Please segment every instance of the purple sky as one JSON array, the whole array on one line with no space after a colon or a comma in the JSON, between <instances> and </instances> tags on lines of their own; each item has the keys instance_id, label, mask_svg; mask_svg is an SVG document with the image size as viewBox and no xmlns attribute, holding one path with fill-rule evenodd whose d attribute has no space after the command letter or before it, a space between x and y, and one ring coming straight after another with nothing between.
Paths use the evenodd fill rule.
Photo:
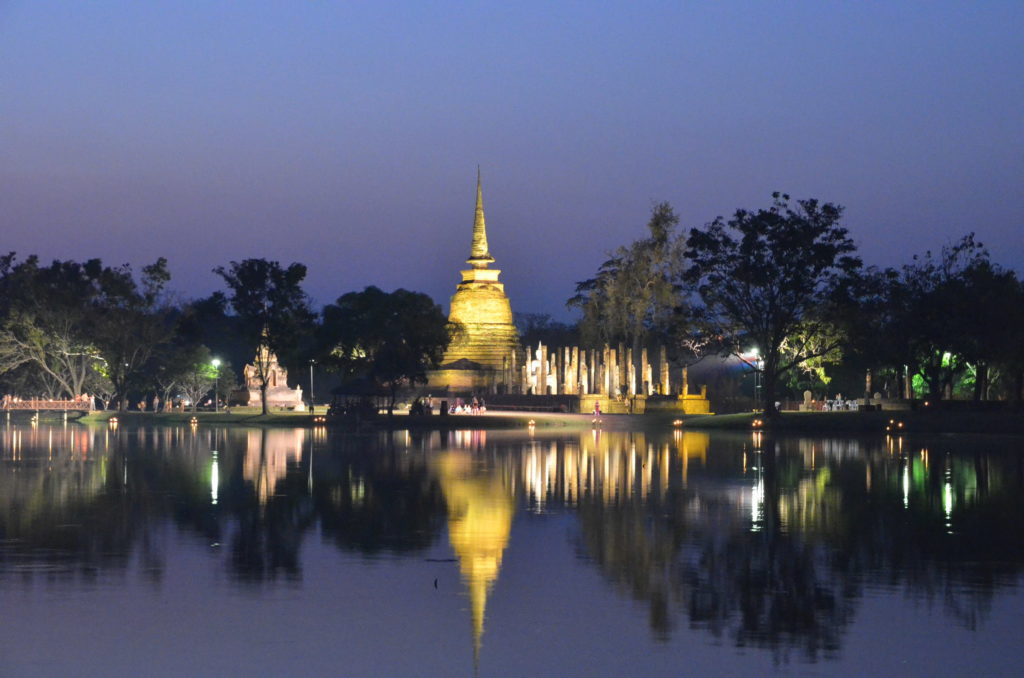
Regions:
<instances>
[{"instance_id":1,"label":"purple sky","mask_svg":"<svg viewBox=\"0 0 1024 678\"><path fill-rule=\"evenodd\" d=\"M307 289L319 304L370 284L425 291L446 307L470 249L476 164L482 165L490 245L515 310L564 315L575 281L592 276L608 251L641 236L652 202L670 200L689 228L741 207L764 207L775 189L846 205L846 222L868 263L894 265L974 231L1002 265L1024 269L1024 2L630 2L401 3L288 1L240 3L0 1L0 251L141 265L165 255L170 261L173 287L187 296L205 295L220 286L210 268L250 256L304 262L309 268Z\"/></svg>"}]
</instances>

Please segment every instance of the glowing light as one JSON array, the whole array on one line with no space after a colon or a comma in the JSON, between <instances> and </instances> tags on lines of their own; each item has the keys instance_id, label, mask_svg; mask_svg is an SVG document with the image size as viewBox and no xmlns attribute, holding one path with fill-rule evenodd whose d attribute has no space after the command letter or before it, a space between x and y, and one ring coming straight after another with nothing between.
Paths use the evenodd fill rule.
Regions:
<instances>
[{"instance_id":1,"label":"glowing light","mask_svg":"<svg viewBox=\"0 0 1024 678\"><path fill-rule=\"evenodd\" d=\"M219 470L219 465L216 451L213 451L213 458L211 468L211 504L215 506L218 502Z\"/></svg>"},{"instance_id":2,"label":"glowing light","mask_svg":"<svg viewBox=\"0 0 1024 678\"><path fill-rule=\"evenodd\" d=\"M672 422L673 426L678 427L683 425L683 421L681 419L677 419Z\"/></svg>"},{"instance_id":3,"label":"glowing light","mask_svg":"<svg viewBox=\"0 0 1024 678\"><path fill-rule=\"evenodd\" d=\"M760 475L752 489L751 498L752 499L751 508L752 531L760 531L763 522L764 514L764 499L765 491L764 480Z\"/></svg>"},{"instance_id":4,"label":"glowing light","mask_svg":"<svg viewBox=\"0 0 1024 678\"><path fill-rule=\"evenodd\" d=\"M952 523L951 518L954 501L952 489L952 474L948 459L944 474L943 503L943 508L945 516L945 526L947 534L952 534Z\"/></svg>"},{"instance_id":5,"label":"glowing light","mask_svg":"<svg viewBox=\"0 0 1024 678\"><path fill-rule=\"evenodd\" d=\"M947 531L951 531L951 517L953 506L952 484L947 480L944 484L943 501L943 507L945 515Z\"/></svg>"},{"instance_id":6,"label":"glowing light","mask_svg":"<svg viewBox=\"0 0 1024 678\"><path fill-rule=\"evenodd\" d=\"M909 495L910 481L909 462L904 465L902 477L903 504L905 509L909 507Z\"/></svg>"}]
</instances>

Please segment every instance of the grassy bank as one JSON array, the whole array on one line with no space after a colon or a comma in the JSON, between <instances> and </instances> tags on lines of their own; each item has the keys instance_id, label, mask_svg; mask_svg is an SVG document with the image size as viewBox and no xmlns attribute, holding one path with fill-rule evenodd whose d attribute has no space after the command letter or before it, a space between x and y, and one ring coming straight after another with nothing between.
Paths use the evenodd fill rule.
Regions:
<instances>
[{"instance_id":1,"label":"grassy bank","mask_svg":"<svg viewBox=\"0 0 1024 678\"><path fill-rule=\"evenodd\" d=\"M106 423L112 418L117 418L120 423L131 425L140 425L189 424L194 417L198 422L206 424L269 425L280 426L313 426L313 415L306 413L276 412L263 416L258 408L236 408L229 412L162 412L158 413L132 411L121 413L114 411L101 411L90 413L77 420L83 423Z\"/></svg>"},{"instance_id":2,"label":"grassy bank","mask_svg":"<svg viewBox=\"0 0 1024 678\"><path fill-rule=\"evenodd\" d=\"M194 418L199 425L212 425L310 427L324 424L315 420L315 416L323 416L323 411L314 416L308 413L276 412L263 416L258 408L234 408L229 412L171 412L167 413L102 411L91 413L78 419L82 423L106 423L112 418L117 418L120 424L130 426L190 424ZM512 429L529 428L531 420L538 428L581 428L590 426L590 418L577 415L498 413L490 413L480 416L460 415L438 416L412 416L402 413L390 418L383 415L373 420L366 420L361 423L361 428L398 429L439 429L443 430L492 429ZM350 420L340 420L327 425L343 427L354 425Z\"/></svg>"},{"instance_id":3,"label":"grassy bank","mask_svg":"<svg viewBox=\"0 0 1024 678\"><path fill-rule=\"evenodd\" d=\"M1024 435L1024 412L973 412L905 411L898 412L784 412L772 423L753 413L681 417L686 429L750 431L755 420L762 419L764 427L786 433L849 434L884 433L888 425L907 433L982 433ZM477 430L523 429L532 426L539 429L591 429L594 425L593 415L545 413L489 412L483 415L411 416L403 414L362 422L361 428L402 429ZM229 412L184 412L160 413L138 412L95 412L76 420L85 423L105 423L114 416L124 425L174 425L189 424L194 416L198 424L312 427L319 424L309 413L277 412L265 416L256 408L236 408ZM675 428L680 416L671 414L603 415L599 427L608 430L665 430ZM329 425L351 426L353 422L341 421ZM50 421L61 416L55 413L43 418Z\"/></svg>"},{"instance_id":4,"label":"grassy bank","mask_svg":"<svg viewBox=\"0 0 1024 678\"><path fill-rule=\"evenodd\" d=\"M895 430L918 433L986 433L1024 435L1024 413L1014 412L893 411L889 412L783 412L776 420L769 422L760 415L750 413L687 418L685 425L691 429L751 430L754 420L761 419L765 426L781 432L799 432L841 434L884 433L889 425Z\"/></svg>"}]
</instances>

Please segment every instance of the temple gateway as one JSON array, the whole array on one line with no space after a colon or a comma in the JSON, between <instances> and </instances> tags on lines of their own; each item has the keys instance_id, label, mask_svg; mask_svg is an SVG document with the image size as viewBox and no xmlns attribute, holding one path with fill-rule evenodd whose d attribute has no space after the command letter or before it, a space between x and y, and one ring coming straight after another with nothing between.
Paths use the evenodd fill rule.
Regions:
<instances>
[{"instance_id":1,"label":"temple gateway","mask_svg":"<svg viewBox=\"0 0 1024 678\"><path fill-rule=\"evenodd\" d=\"M634 349L622 345L591 349L577 347L521 347L513 321L511 305L498 278L501 270L488 268L495 261L488 248L480 175L478 170L475 216L470 256L467 261L471 268L461 272L462 278L451 301L449 321L459 328L443 357L440 368L429 373L427 389L435 395L440 391L453 395L488 394L490 403L512 405L515 398L535 400L514 404L551 406L571 412L591 412L596 408L605 413L638 413L669 410L692 414L710 412L705 386L701 386L698 393L691 393L686 368L672 367L664 346Z\"/></svg>"}]
</instances>

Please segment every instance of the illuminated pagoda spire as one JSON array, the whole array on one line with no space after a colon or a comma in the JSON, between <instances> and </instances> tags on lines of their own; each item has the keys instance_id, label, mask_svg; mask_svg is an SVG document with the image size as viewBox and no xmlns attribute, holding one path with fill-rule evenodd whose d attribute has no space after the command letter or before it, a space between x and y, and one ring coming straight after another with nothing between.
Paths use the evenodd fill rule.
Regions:
<instances>
[{"instance_id":1,"label":"illuminated pagoda spire","mask_svg":"<svg viewBox=\"0 0 1024 678\"><path fill-rule=\"evenodd\" d=\"M473 235L471 251L471 255L467 262L475 268L485 268L495 260L489 253L483 204L481 173L478 165L477 189Z\"/></svg>"},{"instance_id":2,"label":"illuminated pagoda spire","mask_svg":"<svg viewBox=\"0 0 1024 678\"><path fill-rule=\"evenodd\" d=\"M449 322L459 329L445 352L440 367L428 373L428 386L432 389L444 389L448 392L466 393L494 389L512 351L519 345L509 300L499 279L500 270L488 267L495 261L489 251L483 205L481 173L478 166L476 201L472 243L468 269L460 271L462 279L450 301Z\"/></svg>"}]
</instances>

